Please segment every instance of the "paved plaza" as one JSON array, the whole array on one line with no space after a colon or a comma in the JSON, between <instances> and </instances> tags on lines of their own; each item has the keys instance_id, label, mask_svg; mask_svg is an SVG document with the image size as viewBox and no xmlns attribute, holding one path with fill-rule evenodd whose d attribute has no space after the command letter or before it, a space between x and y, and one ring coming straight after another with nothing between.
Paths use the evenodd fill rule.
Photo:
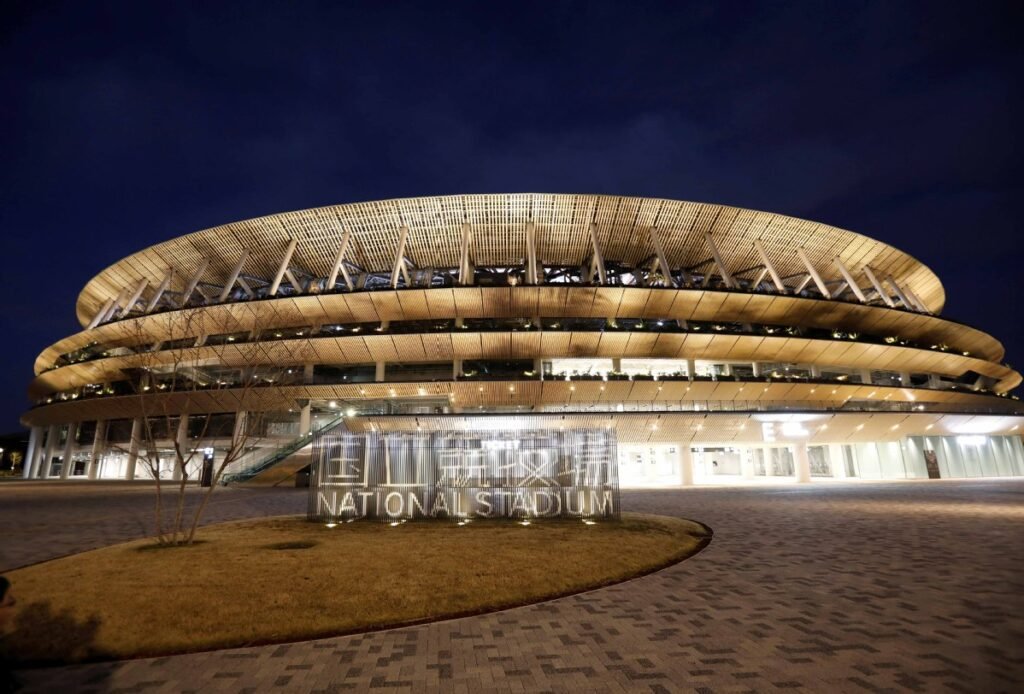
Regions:
<instances>
[{"instance_id":1,"label":"paved plaza","mask_svg":"<svg viewBox=\"0 0 1024 694\"><path fill-rule=\"evenodd\" d=\"M650 576L576 596L482 616L368 634L283 645L22 672L32 691L204 692L413 690L534 692L545 691L741 692L797 689L834 692L1017 692L1024 686L1024 479L889 483L860 483L623 492L624 509L681 516L702 521L714 530L713 542L698 556ZM137 536L148 527L149 495L139 487L0 484L0 521L5 529L0 566L12 567ZM301 491L218 490L208 520L304 512L305 496Z\"/></svg>"}]
</instances>

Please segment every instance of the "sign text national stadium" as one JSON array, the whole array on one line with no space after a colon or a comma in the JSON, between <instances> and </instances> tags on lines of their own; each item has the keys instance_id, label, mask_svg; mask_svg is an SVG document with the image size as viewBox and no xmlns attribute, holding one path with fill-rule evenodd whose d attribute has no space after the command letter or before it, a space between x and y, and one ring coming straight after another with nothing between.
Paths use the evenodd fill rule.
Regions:
<instances>
[{"instance_id":1,"label":"sign text national stadium","mask_svg":"<svg viewBox=\"0 0 1024 694\"><path fill-rule=\"evenodd\" d=\"M333 521L363 518L390 521L406 519L541 518L619 518L619 502L615 431L603 429L575 429L567 431L538 430L359 433L333 430L318 435L314 443L309 515L311 519Z\"/></svg>"}]
</instances>

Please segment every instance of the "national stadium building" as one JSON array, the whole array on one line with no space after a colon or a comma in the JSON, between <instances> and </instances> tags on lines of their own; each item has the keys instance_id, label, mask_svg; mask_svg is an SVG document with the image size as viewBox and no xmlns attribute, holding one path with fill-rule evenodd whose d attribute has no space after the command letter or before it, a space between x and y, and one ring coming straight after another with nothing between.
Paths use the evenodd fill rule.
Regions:
<instances>
[{"instance_id":1,"label":"national stadium building","mask_svg":"<svg viewBox=\"0 0 1024 694\"><path fill-rule=\"evenodd\" d=\"M622 487L784 480L950 478L1024 475L1023 407L1009 392L1020 383L998 340L968 325L940 317L946 293L932 270L900 250L856 233L801 219L719 205L634 197L546 194L499 194L416 198L349 204L271 215L191 233L136 252L99 273L81 290L76 309L82 329L40 353L28 394L34 403L22 420L32 430L25 477L65 479L140 479L151 473L139 461L147 445L168 461L160 476L174 479L173 446L202 446L207 461L221 459L241 421L258 422L251 446L226 472L238 481L301 458L317 430L415 437L443 431L613 431ZM140 434L156 412L161 420L148 444Z\"/></svg>"}]
</instances>

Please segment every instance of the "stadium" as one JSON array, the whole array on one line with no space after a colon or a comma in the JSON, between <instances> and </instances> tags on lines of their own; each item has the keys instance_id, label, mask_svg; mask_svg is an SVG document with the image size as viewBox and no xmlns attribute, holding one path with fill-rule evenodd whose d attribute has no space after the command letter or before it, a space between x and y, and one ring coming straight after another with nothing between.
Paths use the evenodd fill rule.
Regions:
<instances>
[{"instance_id":1,"label":"stadium","mask_svg":"<svg viewBox=\"0 0 1024 694\"><path fill-rule=\"evenodd\" d=\"M292 483L308 465L314 437L326 431L415 439L448 432L501 432L505 447L547 431L613 431L621 487L863 479L1024 476L1023 407L1012 393L1022 376L1004 363L1000 341L968 325L941 317L946 291L930 268L894 247L853 232L810 221L721 205L635 197L565 194L486 194L363 202L270 215L190 233L131 254L99 273L81 290L75 310L82 329L39 354L22 423L32 429L24 476L51 479L203 479L203 467L227 460L222 481ZM195 451L183 472L175 463L175 450Z\"/></svg>"}]
</instances>

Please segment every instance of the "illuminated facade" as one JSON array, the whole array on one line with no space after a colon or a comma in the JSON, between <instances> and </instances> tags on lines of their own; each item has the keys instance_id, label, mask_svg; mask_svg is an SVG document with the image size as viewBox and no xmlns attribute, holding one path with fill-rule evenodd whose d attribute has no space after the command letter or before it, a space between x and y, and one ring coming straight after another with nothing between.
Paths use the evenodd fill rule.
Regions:
<instances>
[{"instance_id":1,"label":"illuminated facade","mask_svg":"<svg viewBox=\"0 0 1024 694\"><path fill-rule=\"evenodd\" d=\"M136 479L144 417L156 410L177 417L152 438L162 457L176 441L203 447L206 458L218 459L240 420L258 417L258 435L248 453L227 471L235 481L273 469L288 451L309 452L310 433L328 425L359 433L507 430L615 430L622 486L670 485L751 480L873 479L1023 475L1022 408L1010 392L1022 378L1003 361L1003 345L984 332L939 316L946 297L940 280L921 262L884 243L835 227L763 212L693 202L592 195L514 194L418 198L340 205L246 220L186 235L129 255L94 277L78 296L77 313L83 329L41 352L29 393L34 405L22 418L32 430L26 477Z\"/></svg>"}]
</instances>

